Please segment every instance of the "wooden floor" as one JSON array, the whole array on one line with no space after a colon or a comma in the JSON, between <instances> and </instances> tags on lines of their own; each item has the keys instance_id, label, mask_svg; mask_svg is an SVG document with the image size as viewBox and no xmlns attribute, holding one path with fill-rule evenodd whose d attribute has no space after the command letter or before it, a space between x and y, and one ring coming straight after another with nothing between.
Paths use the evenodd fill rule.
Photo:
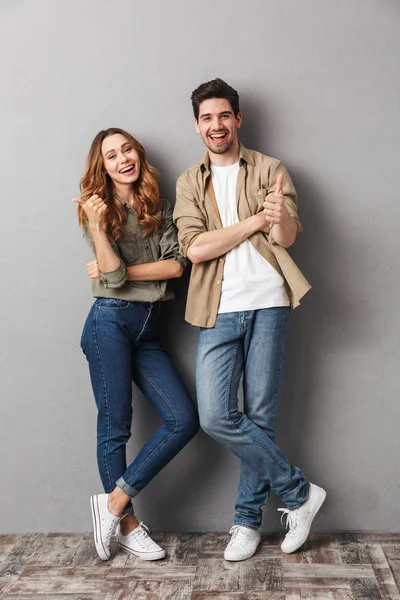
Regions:
<instances>
[{"instance_id":1,"label":"wooden floor","mask_svg":"<svg viewBox=\"0 0 400 600\"><path fill-rule=\"evenodd\" d=\"M167 551L167 559L155 562L145 562L118 551L112 560L102 564L95 552L91 534L33 534L0 536L0 599L25 600L36 598L43 600L236 600L320 600L381 599L400 600L400 534L314 534L300 552L284 556L279 547L282 535L265 535L254 558L238 563L230 563L223 560L223 551L228 539L227 533L211 533L189 534L161 533L152 535Z\"/></svg>"}]
</instances>

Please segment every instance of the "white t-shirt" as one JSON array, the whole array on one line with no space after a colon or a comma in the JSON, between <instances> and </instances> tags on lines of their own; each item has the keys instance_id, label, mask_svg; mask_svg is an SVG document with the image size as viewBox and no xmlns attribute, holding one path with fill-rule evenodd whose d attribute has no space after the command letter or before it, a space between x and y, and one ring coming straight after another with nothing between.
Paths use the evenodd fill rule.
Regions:
<instances>
[{"instance_id":1,"label":"white t-shirt","mask_svg":"<svg viewBox=\"0 0 400 600\"><path fill-rule=\"evenodd\" d=\"M218 313L234 312L281 306L289 306L290 302L284 284L283 278L272 266L254 247L250 241L246 240L226 253L220 303ZM227 227L239 222L236 204L236 185L239 168L239 162L225 167L211 165L212 180L215 194L223 226Z\"/></svg>"}]
</instances>

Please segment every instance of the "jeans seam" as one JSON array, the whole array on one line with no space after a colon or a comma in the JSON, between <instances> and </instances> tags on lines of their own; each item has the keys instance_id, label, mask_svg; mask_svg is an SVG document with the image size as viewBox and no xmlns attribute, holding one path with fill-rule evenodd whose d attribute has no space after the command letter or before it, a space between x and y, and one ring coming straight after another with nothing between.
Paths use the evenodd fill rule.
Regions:
<instances>
[{"instance_id":1,"label":"jeans seam","mask_svg":"<svg viewBox=\"0 0 400 600\"><path fill-rule=\"evenodd\" d=\"M274 408L273 419L274 431L276 424L276 417L277 403L276 401L282 381L283 368L285 360L286 353L285 348L282 354L280 363L279 368L278 376L276 379L276 387L273 393L273 404ZM285 323L285 327L286 327L290 314L288 311L287 314Z\"/></svg>"},{"instance_id":2,"label":"jeans seam","mask_svg":"<svg viewBox=\"0 0 400 600\"><path fill-rule=\"evenodd\" d=\"M107 441L104 448L103 457L105 468L107 474L109 486L110 490L113 484L110 470L107 458L108 454L108 450L110 438L110 414L108 400L107 384L104 371L104 367L101 356L97 335L97 310L94 314L92 331L97 355L99 361L102 383L103 390L105 402L106 416L106 437Z\"/></svg>"},{"instance_id":3,"label":"jeans seam","mask_svg":"<svg viewBox=\"0 0 400 600\"><path fill-rule=\"evenodd\" d=\"M174 416L176 424L174 430L157 445L135 471L130 478L130 479L135 476L141 471L148 461L176 432L179 426L179 421L177 416L171 405L169 403L166 398L158 388L146 374L143 370L139 368L140 372L154 389L155 389L162 399L167 405L171 411ZM126 482L130 487L134 487L127 480Z\"/></svg>"},{"instance_id":4,"label":"jeans seam","mask_svg":"<svg viewBox=\"0 0 400 600\"><path fill-rule=\"evenodd\" d=\"M140 331L138 335L134 341L134 343L138 342L142 336L147 326L147 324L151 315L153 307L153 306L151 303L150 305L141 330Z\"/></svg>"}]
</instances>

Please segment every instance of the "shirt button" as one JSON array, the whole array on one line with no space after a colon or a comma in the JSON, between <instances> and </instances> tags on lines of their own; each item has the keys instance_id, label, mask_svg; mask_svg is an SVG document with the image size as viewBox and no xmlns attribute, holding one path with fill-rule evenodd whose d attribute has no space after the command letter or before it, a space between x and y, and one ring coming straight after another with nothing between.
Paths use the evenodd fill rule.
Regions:
<instances>
[{"instance_id":1,"label":"shirt button","mask_svg":"<svg viewBox=\"0 0 400 600\"><path fill-rule=\"evenodd\" d=\"M221 258L220 257L219 262L223 262L223 258Z\"/></svg>"},{"instance_id":2,"label":"shirt button","mask_svg":"<svg viewBox=\"0 0 400 600\"><path fill-rule=\"evenodd\" d=\"M220 280L216 280L218 281L215 283L220 284Z\"/></svg>"},{"instance_id":3,"label":"shirt button","mask_svg":"<svg viewBox=\"0 0 400 600\"><path fill-rule=\"evenodd\" d=\"M260 195L262 194L261 190L258 190L257 194Z\"/></svg>"}]
</instances>

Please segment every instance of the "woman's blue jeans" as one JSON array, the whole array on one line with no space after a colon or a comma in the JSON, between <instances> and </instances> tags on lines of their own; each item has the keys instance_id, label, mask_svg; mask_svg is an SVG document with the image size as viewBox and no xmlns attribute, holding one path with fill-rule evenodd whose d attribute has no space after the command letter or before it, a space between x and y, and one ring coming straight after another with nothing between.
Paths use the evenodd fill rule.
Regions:
<instances>
[{"instance_id":1,"label":"woman's blue jeans","mask_svg":"<svg viewBox=\"0 0 400 600\"><path fill-rule=\"evenodd\" d=\"M105 493L111 492L117 485L131 497L135 497L163 467L167 465L198 431L198 416L193 401L177 373L161 343L158 330L159 303L128 302L124 300L97 298L91 308L83 329L81 347L88 361L92 386L98 411L97 432L97 457L99 470ZM126 446L131 434L132 412L132 380L157 411L162 421L161 425L147 442L132 463L127 468L126 459ZM132 502L128 503L125 514L133 514Z\"/></svg>"},{"instance_id":2,"label":"woman's blue jeans","mask_svg":"<svg viewBox=\"0 0 400 600\"><path fill-rule=\"evenodd\" d=\"M299 508L308 498L309 485L302 471L297 467L291 466L275 442L276 413L281 393L287 331L290 307L276 307L259 310L218 314L214 328L202 328L200 332L197 362L197 395L201 427L213 438L226 445L241 460L241 474L235 509L235 523L257 530L262 520L262 507L267 501L271 489L282 498L289 509ZM239 412L237 394L242 374L243 382L244 410Z\"/></svg>"}]
</instances>

